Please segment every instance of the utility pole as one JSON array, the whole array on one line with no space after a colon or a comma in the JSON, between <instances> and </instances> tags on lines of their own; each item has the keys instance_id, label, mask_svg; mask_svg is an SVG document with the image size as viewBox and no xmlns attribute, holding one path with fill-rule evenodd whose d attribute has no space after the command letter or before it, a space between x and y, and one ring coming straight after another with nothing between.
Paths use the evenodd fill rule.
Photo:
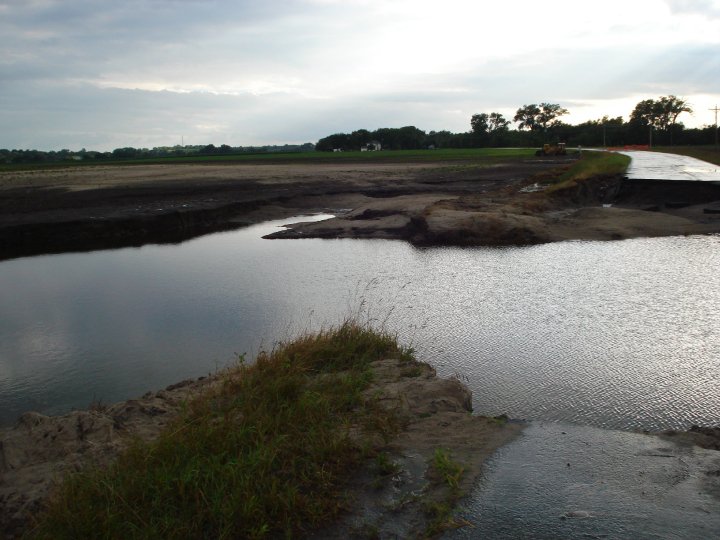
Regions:
<instances>
[{"instance_id":1,"label":"utility pole","mask_svg":"<svg viewBox=\"0 0 720 540\"><path fill-rule=\"evenodd\" d=\"M715 115L715 146L718 146L718 111L720 110L716 104L715 107L711 109L708 110L713 111L714 111Z\"/></svg>"}]
</instances>

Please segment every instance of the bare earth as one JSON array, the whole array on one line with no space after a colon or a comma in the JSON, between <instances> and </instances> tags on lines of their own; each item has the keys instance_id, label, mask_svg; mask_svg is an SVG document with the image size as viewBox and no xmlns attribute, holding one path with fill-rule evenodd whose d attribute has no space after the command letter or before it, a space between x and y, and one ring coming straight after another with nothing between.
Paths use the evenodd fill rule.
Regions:
<instances>
[{"instance_id":1,"label":"bare earth","mask_svg":"<svg viewBox=\"0 0 720 540\"><path fill-rule=\"evenodd\" d=\"M279 237L348 237L405 239L418 244L490 245L533 244L571 239L608 240L636 237L720 232L720 188L713 185L641 185L623 182L621 178L595 178L575 190L546 195L522 189L562 171L573 160L540 158L488 163L458 162L421 162L329 163L323 162L198 164L75 167L28 171L0 172L0 259L37 254L182 241L209 232L225 230L264 220L314 212L331 212L338 216L326 222L301 225Z\"/></svg>"},{"instance_id":2,"label":"bare earth","mask_svg":"<svg viewBox=\"0 0 720 540\"><path fill-rule=\"evenodd\" d=\"M378 475L371 469L357 471L351 489L354 507L328 531L320 531L319 538L344 538L367 527L400 537L417 537L426 525L426 517L422 510L423 502L442 500L448 496L444 483L433 475L430 465L435 449L442 448L466 467L460 491L466 493L477 478L484 460L521 430L520 425L472 415L470 391L455 379L439 379L430 366L420 363L410 367L395 360L383 360L373 364L374 382L366 395L380 398L380 403L399 412L404 429L389 443L379 443L398 465L398 472L383 489L374 482ZM42 503L63 475L94 464L103 465L113 460L134 436L149 440L155 437L194 395L219 381L217 376L194 380L186 380L157 392L149 392L143 397L92 410L78 411L59 417L50 417L34 413L25 413L14 428L0 430L0 538L12 538L27 530L30 516L42 507Z\"/></svg>"}]
</instances>

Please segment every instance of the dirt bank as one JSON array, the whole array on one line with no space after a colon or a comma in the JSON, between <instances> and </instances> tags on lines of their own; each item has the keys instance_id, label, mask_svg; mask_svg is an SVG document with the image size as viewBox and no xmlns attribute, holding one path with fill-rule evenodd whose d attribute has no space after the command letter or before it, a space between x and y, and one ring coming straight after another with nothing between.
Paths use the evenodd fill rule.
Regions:
<instances>
[{"instance_id":1,"label":"dirt bank","mask_svg":"<svg viewBox=\"0 0 720 540\"><path fill-rule=\"evenodd\" d=\"M371 463L366 470L357 471L352 487L354 510L344 516L342 523L333 525L332 531L321 531L318 537L327 538L344 537L367 528L402 537L413 537L427 526L426 503L448 499L447 485L433 475L430 464L436 450L441 447L465 467L459 493L466 492L477 478L484 459L519 432L521 426L499 420L471 415L471 393L457 379L439 379L429 365L418 363L409 366L396 360L386 360L373 363L374 383L366 392L368 396L379 397L381 404L399 412L404 429L393 439L384 445L396 467L389 482L379 485ZM0 537L13 538L27 528L30 515L41 507L43 501L61 476L92 464L106 464L116 456L133 437L154 438L193 396L219 381L219 375L195 380L186 380L157 392L149 392L141 398L56 417L25 413L14 428L0 430Z\"/></svg>"},{"instance_id":2,"label":"dirt bank","mask_svg":"<svg viewBox=\"0 0 720 540\"><path fill-rule=\"evenodd\" d=\"M720 187L703 182L683 183L623 181L620 176L593 178L576 187L548 194L539 190L571 164L575 157L556 159L510 159L490 161L428 162L353 162L241 163L78 167L0 173L0 259L37 254L178 242L203 234L309 212L330 212L338 217L324 222L296 225L274 238L330 237L403 239L422 245L524 245L573 239L610 240L636 237L711 233L720 231Z\"/></svg>"},{"instance_id":3,"label":"dirt bank","mask_svg":"<svg viewBox=\"0 0 720 540\"><path fill-rule=\"evenodd\" d=\"M73 167L60 169L0 172L0 259L29 255L182 241L205 233L235 228L260 221L317 211L343 212L370 202L399 196L435 194L445 197L469 193L481 193L521 181L537 172L552 167L551 163L494 161L487 163L446 162L332 163L247 163Z\"/></svg>"},{"instance_id":4,"label":"dirt bank","mask_svg":"<svg viewBox=\"0 0 720 540\"><path fill-rule=\"evenodd\" d=\"M702 234L720 232L720 187L699 182L668 186L661 182L632 182L620 176L602 176L591 178L572 188L545 193L542 185L534 181L544 176L537 176L480 194L463 194L452 196L437 194L418 195L368 202L333 219L321 222L292 224L289 230L276 233L267 238L346 237L405 239L419 245L477 245L494 246L535 244L569 240L617 240L625 238Z\"/></svg>"}]
</instances>

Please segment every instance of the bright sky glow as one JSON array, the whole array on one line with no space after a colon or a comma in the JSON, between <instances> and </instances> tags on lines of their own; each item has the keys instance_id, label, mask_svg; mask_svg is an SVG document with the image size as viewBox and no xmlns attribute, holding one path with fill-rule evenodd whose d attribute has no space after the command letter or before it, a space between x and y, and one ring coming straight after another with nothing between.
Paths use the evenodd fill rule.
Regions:
<instances>
[{"instance_id":1,"label":"bright sky glow","mask_svg":"<svg viewBox=\"0 0 720 540\"><path fill-rule=\"evenodd\" d=\"M496 3L459 0L268 0L264 2L211 0L0 0L0 148L78 149L82 147L105 150L123 146L148 147L180 143L240 145L307 142L335 132L413 125L425 130L467 131L473 113L498 111L511 119L518 106L546 101L558 103L570 110L570 124L607 116L628 116L639 100L674 94L690 101L696 113L679 117L689 128L714 123L711 108L720 103L720 0L610 0L594 5L558 0L543 15L536 1L512 0Z\"/></svg>"}]
</instances>

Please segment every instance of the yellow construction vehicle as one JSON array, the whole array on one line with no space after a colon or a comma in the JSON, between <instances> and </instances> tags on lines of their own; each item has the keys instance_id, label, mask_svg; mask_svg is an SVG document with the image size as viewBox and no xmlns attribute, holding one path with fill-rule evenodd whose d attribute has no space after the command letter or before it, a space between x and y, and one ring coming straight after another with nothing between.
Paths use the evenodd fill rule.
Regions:
<instances>
[{"instance_id":1,"label":"yellow construction vehicle","mask_svg":"<svg viewBox=\"0 0 720 540\"><path fill-rule=\"evenodd\" d=\"M561 142L556 144L549 144L547 143L543 145L543 148L536 151L536 156L548 156L567 155L565 142Z\"/></svg>"}]
</instances>

